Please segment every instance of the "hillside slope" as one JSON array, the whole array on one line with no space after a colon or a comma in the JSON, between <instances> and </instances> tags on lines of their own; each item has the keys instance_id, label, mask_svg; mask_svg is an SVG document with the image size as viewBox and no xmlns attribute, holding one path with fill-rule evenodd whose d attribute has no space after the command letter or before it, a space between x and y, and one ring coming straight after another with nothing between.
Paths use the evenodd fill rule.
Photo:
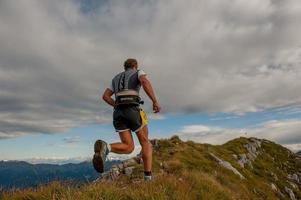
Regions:
<instances>
[{"instance_id":1,"label":"hillside slope","mask_svg":"<svg viewBox=\"0 0 301 200\"><path fill-rule=\"evenodd\" d=\"M4 193L1 198L6 199L207 199L205 200L215 199L301 199L301 160L294 153L283 147L270 141L253 138L238 138L221 145L212 145L195 143L191 141L185 142L181 141L176 135L170 139L158 140L153 140L154 154L154 180L150 182L141 181L143 169L141 165L137 165L132 174L128 176L123 175L114 181L104 181L93 184L87 184L80 187L73 187L65 183L60 183L56 182L46 186L42 186L36 189L16 191L12 193Z\"/></svg>"}]
</instances>

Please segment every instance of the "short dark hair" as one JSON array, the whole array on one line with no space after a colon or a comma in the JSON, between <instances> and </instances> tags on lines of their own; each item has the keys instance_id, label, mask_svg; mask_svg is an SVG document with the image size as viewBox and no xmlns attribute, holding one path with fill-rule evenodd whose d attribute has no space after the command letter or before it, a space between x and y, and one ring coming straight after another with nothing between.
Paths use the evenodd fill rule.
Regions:
<instances>
[{"instance_id":1,"label":"short dark hair","mask_svg":"<svg viewBox=\"0 0 301 200\"><path fill-rule=\"evenodd\" d=\"M136 64L137 64L137 60L133 58L128 58L124 63L124 68L125 70L133 67L135 63Z\"/></svg>"}]
</instances>

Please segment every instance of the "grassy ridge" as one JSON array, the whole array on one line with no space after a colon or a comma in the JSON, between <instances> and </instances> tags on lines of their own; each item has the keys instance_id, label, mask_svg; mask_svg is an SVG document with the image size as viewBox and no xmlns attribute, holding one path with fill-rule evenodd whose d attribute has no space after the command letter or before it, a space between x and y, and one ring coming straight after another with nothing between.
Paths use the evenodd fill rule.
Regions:
<instances>
[{"instance_id":1,"label":"grassy ridge","mask_svg":"<svg viewBox=\"0 0 301 200\"><path fill-rule=\"evenodd\" d=\"M187 175L179 180L177 177L170 175L159 175L152 183L142 182L134 182L126 180L115 182L107 182L90 185L86 185L79 188L70 187L66 184L55 182L47 186L41 187L36 190L28 190L16 192L12 195L5 195L3 199L58 199L118 199L186 199L190 199L194 196L197 199L232 199L231 192L226 189L215 180L205 174L197 172L195 173L187 173Z\"/></svg>"},{"instance_id":2,"label":"grassy ridge","mask_svg":"<svg viewBox=\"0 0 301 200\"><path fill-rule=\"evenodd\" d=\"M222 200L233 199L289 199L288 195L285 191L284 187L290 187L293 191L297 199L301 198L301 187L295 182L296 188L293 188L286 175L298 172L301 168L301 162L294 157L296 156L283 147L271 142L263 142L258 156L251 166L247 166L243 168L239 165L233 154L237 155L246 152L244 145L250 141L246 138L241 138L233 140L223 145L219 145L215 146L206 144L200 144L189 141L184 142L173 136L173 138L164 140L159 140L157 147L154 147L154 181L150 182L146 182L142 181L142 167L138 165L132 177L121 176L118 181L110 182L103 182L95 184L87 184L80 187L74 187L66 183L54 182L46 186L41 186L35 189L30 189L2 194L1 199L64 199L140 199L201 199L212 200L218 199ZM209 153L213 153L220 158L229 162L246 178L242 179L229 170L222 167L212 158ZM277 186L278 192L271 189L271 182Z\"/></svg>"}]
</instances>

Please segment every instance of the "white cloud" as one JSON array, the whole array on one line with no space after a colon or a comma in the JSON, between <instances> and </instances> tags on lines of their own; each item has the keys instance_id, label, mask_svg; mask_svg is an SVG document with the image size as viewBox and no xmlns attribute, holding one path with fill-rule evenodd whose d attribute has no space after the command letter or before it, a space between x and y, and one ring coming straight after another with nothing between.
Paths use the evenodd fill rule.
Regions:
<instances>
[{"instance_id":1,"label":"white cloud","mask_svg":"<svg viewBox=\"0 0 301 200\"><path fill-rule=\"evenodd\" d=\"M293 151L293 152L297 152L301 151L301 143L296 143L298 144L288 144L284 145L285 147Z\"/></svg>"},{"instance_id":2,"label":"white cloud","mask_svg":"<svg viewBox=\"0 0 301 200\"><path fill-rule=\"evenodd\" d=\"M122 69L121 63L128 57L136 57L153 82L164 112L196 112L200 111L211 112L232 112L240 114L249 111L254 112L260 110L293 104L300 105L301 75L301 49L300 2L296 0L281 1L273 0L243 0L207 1L193 0L188 2L180 0L166 1L136 1L132 0L118 1L101 1L97 4L90 1L31 0L19 2L4 0L0 2L0 126L1 138L14 137L18 135L33 133L53 133L65 131L72 127L90 123L103 123L111 120L111 109L100 101L99 97L114 75ZM91 5L98 5L93 10Z\"/></svg>"},{"instance_id":3,"label":"white cloud","mask_svg":"<svg viewBox=\"0 0 301 200\"><path fill-rule=\"evenodd\" d=\"M179 135L182 139L187 140L191 140L203 143L222 144L232 139L243 136L244 137L254 137L267 139L281 144L294 151L301 150L301 139L300 135L301 125L301 120L286 120L284 121L270 121L265 123L260 127L256 128L242 129L231 129L225 128L213 127L202 125L193 125L185 126L178 132L173 134Z\"/></svg>"},{"instance_id":4,"label":"white cloud","mask_svg":"<svg viewBox=\"0 0 301 200\"><path fill-rule=\"evenodd\" d=\"M250 134L263 138L265 138L269 139L273 141L276 141L282 144L294 144L299 143L301 144L301 136L300 132L301 128L301 121L299 120L286 120L284 121L272 121L265 123L263 127L258 129L250 130Z\"/></svg>"},{"instance_id":5,"label":"white cloud","mask_svg":"<svg viewBox=\"0 0 301 200\"><path fill-rule=\"evenodd\" d=\"M187 125L189 126L185 126L178 132L174 133L175 135L179 135L182 139L186 140L190 140L203 143L218 144L222 144L231 139L233 139L242 136L246 136L246 130L230 129L216 127L212 127L203 125Z\"/></svg>"},{"instance_id":6,"label":"white cloud","mask_svg":"<svg viewBox=\"0 0 301 200\"><path fill-rule=\"evenodd\" d=\"M183 127L182 131L184 134L187 133L201 133L201 132L205 133L211 130L209 127L201 125L190 125L188 126L184 126L184 129Z\"/></svg>"}]
</instances>

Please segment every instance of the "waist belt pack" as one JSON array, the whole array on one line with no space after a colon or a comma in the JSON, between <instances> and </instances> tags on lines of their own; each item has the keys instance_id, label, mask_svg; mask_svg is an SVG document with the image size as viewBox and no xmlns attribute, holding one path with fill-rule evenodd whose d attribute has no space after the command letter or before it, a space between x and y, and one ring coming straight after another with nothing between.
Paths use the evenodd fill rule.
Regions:
<instances>
[{"instance_id":1,"label":"waist belt pack","mask_svg":"<svg viewBox=\"0 0 301 200\"><path fill-rule=\"evenodd\" d=\"M133 90L125 89L127 90L122 90L116 93L115 98L115 103L117 106L120 105L137 105L145 103L141 100L141 99L137 91Z\"/></svg>"},{"instance_id":2,"label":"waist belt pack","mask_svg":"<svg viewBox=\"0 0 301 200\"><path fill-rule=\"evenodd\" d=\"M139 96L133 95L123 95L121 96L116 96L115 104L118 105L136 105L143 104L143 102Z\"/></svg>"}]
</instances>

